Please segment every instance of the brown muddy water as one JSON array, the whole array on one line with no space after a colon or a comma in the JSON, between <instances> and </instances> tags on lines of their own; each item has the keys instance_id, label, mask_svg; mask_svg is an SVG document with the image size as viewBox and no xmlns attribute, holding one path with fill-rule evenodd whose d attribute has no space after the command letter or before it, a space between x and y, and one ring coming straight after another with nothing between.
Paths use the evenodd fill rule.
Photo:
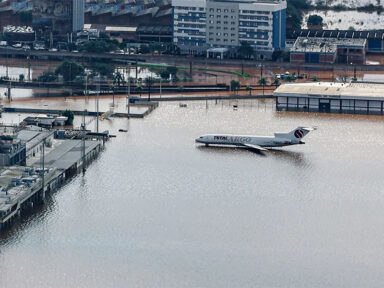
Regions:
<instances>
[{"instance_id":1,"label":"brown muddy water","mask_svg":"<svg viewBox=\"0 0 384 288\"><path fill-rule=\"evenodd\" d=\"M145 119L117 119L101 122L101 129L107 129L118 136L108 143L104 152L88 169L84 176L79 175L51 196L46 205L22 220L11 230L0 235L0 288L15 287L382 287L384 283L384 152L384 117L304 114L274 111L272 100L231 102L189 102L187 108L180 108L178 103L163 103ZM318 130L310 133L305 140L306 144L273 150L262 155L243 149L200 147L193 142L195 138L204 133L269 134L291 130L300 125L316 125ZM4 114L3 121L17 121L18 114ZM127 133L116 132L121 128L128 129ZM235 102L239 109L232 109Z\"/></svg>"}]
</instances>

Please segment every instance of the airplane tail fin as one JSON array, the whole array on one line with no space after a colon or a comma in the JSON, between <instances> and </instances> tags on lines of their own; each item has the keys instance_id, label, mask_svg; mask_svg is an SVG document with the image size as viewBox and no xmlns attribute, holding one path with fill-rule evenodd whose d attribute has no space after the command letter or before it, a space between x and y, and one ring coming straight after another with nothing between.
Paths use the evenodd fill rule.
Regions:
<instances>
[{"instance_id":1,"label":"airplane tail fin","mask_svg":"<svg viewBox=\"0 0 384 288\"><path fill-rule=\"evenodd\" d=\"M288 133L275 133L275 137L279 138L283 138L287 139L300 141L301 139L305 137L308 133L317 129L317 127L297 127L297 128Z\"/></svg>"}]
</instances>

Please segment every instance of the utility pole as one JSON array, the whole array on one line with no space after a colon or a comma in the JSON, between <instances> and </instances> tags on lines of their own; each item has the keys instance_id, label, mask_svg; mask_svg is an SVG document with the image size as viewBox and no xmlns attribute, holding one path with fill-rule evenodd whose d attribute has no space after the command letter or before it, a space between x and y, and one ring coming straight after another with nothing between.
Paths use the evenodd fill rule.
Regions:
<instances>
[{"instance_id":1,"label":"utility pole","mask_svg":"<svg viewBox=\"0 0 384 288\"><path fill-rule=\"evenodd\" d=\"M7 48L6 67L6 77L8 80L9 76L9 52L8 48Z\"/></svg>"},{"instance_id":2,"label":"utility pole","mask_svg":"<svg viewBox=\"0 0 384 288\"><path fill-rule=\"evenodd\" d=\"M162 96L162 78L160 78L160 99Z\"/></svg>"},{"instance_id":3,"label":"utility pole","mask_svg":"<svg viewBox=\"0 0 384 288\"><path fill-rule=\"evenodd\" d=\"M83 120L81 125L82 131L82 147L81 151L82 163L83 163L82 168L83 176L86 170L85 166L86 166L85 148L85 116L87 112L87 110L84 110L83 116Z\"/></svg>"},{"instance_id":4,"label":"utility pole","mask_svg":"<svg viewBox=\"0 0 384 288\"><path fill-rule=\"evenodd\" d=\"M30 83L31 79L31 75L30 71L31 73L30 57L31 57L30 54L30 50L28 50L28 57L27 55L28 63L28 80Z\"/></svg>"},{"instance_id":5,"label":"utility pole","mask_svg":"<svg viewBox=\"0 0 384 288\"><path fill-rule=\"evenodd\" d=\"M9 83L7 97L9 102L11 102L11 96L12 98L11 94L12 86L11 87L11 82L9 79Z\"/></svg>"},{"instance_id":6,"label":"utility pole","mask_svg":"<svg viewBox=\"0 0 384 288\"><path fill-rule=\"evenodd\" d=\"M129 119L130 111L130 84L131 80L130 82L130 76L131 64L132 63L128 62L127 79L127 116Z\"/></svg>"},{"instance_id":7,"label":"utility pole","mask_svg":"<svg viewBox=\"0 0 384 288\"><path fill-rule=\"evenodd\" d=\"M138 77L138 63L136 59L136 66L135 64L136 72L136 78L135 76L136 80L136 84L137 83Z\"/></svg>"},{"instance_id":8,"label":"utility pole","mask_svg":"<svg viewBox=\"0 0 384 288\"><path fill-rule=\"evenodd\" d=\"M45 200L45 139L43 140L42 149L42 190L41 199L43 203Z\"/></svg>"},{"instance_id":9,"label":"utility pole","mask_svg":"<svg viewBox=\"0 0 384 288\"><path fill-rule=\"evenodd\" d=\"M100 86L100 75L99 73L98 82L97 88L96 103L96 132L99 133L99 102Z\"/></svg>"},{"instance_id":10,"label":"utility pole","mask_svg":"<svg viewBox=\"0 0 384 288\"><path fill-rule=\"evenodd\" d=\"M148 101L151 101L151 88L152 82L152 78L151 75L148 79L147 77L148 92Z\"/></svg>"},{"instance_id":11,"label":"utility pole","mask_svg":"<svg viewBox=\"0 0 384 288\"><path fill-rule=\"evenodd\" d=\"M190 61L190 75L192 79L192 74L193 70L192 61Z\"/></svg>"}]
</instances>

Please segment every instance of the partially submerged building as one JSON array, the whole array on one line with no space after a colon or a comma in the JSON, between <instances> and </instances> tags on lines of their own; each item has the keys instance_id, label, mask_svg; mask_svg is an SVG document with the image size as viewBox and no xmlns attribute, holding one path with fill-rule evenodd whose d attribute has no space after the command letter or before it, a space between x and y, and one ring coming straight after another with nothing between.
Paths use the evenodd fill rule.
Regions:
<instances>
[{"instance_id":1,"label":"partially submerged building","mask_svg":"<svg viewBox=\"0 0 384 288\"><path fill-rule=\"evenodd\" d=\"M369 30L365 31L343 30L333 30L311 29L300 29L288 31L287 37L287 41L294 42L298 37L313 38L324 38L347 39L365 39L367 42L366 51L372 53L380 53L384 52L384 30Z\"/></svg>"},{"instance_id":2,"label":"partially submerged building","mask_svg":"<svg viewBox=\"0 0 384 288\"><path fill-rule=\"evenodd\" d=\"M17 138L17 133L11 132L5 132L0 135L0 166L24 165L26 164L26 147L25 143L21 142L21 140Z\"/></svg>"},{"instance_id":3,"label":"partially submerged building","mask_svg":"<svg viewBox=\"0 0 384 288\"><path fill-rule=\"evenodd\" d=\"M276 109L282 111L293 111L324 112L341 113L364 114L384 115L384 84L350 83L314 82L300 83L284 84L278 87L274 92L276 99Z\"/></svg>"},{"instance_id":4,"label":"partially submerged building","mask_svg":"<svg viewBox=\"0 0 384 288\"><path fill-rule=\"evenodd\" d=\"M290 61L294 63L318 63L331 64L335 63L354 64L364 64L365 62L367 40L358 38L328 38L306 37L298 37L291 49L290 57Z\"/></svg>"}]
</instances>

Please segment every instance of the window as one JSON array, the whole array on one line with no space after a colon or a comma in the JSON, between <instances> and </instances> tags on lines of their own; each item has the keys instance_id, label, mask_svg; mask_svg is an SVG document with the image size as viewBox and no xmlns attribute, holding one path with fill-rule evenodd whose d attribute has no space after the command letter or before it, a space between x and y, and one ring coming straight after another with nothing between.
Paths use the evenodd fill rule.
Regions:
<instances>
[{"instance_id":1,"label":"window","mask_svg":"<svg viewBox=\"0 0 384 288\"><path fill-rule=\"evenodd\" d=\"M224 13L228 13L228 9L224 9Z\"/></svg>"},{"instance_id":2,"label":"window","mask_svg":"<svg viewBox=\"0 0 384 288\"><path fill-rule=\"evenodd\" d=\"M221 13L221 9L217 9L217 12L220 13Z\"/></svg>"}]
</instances>

